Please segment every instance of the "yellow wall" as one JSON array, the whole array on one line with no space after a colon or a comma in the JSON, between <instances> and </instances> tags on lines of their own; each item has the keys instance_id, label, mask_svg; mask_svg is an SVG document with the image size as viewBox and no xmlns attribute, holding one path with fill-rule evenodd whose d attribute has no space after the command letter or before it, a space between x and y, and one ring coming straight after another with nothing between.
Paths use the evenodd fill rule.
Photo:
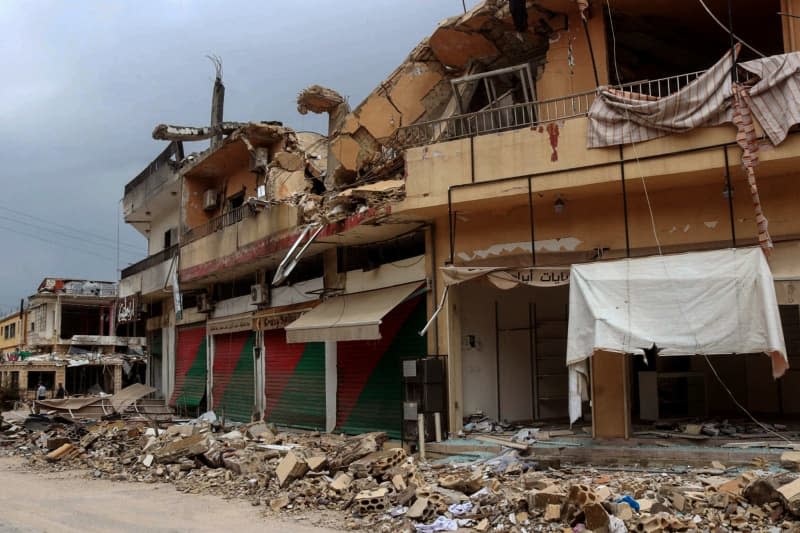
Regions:
<instances>
[{"instance_id":1,"label":"yellow wall","mask_svg":"<svg viewBox=\"0 0 800 533\"><path fill-rule=\"evenodd\" d=\"M21 318L18 313L0 320L0 353L6 353L16 351L23 343L24 329L26 325L25 318L25 314ZM11 324L16 324L15 329L15 335L7 339L4 335L5 327Z\"/></svg>"}]
</instances>

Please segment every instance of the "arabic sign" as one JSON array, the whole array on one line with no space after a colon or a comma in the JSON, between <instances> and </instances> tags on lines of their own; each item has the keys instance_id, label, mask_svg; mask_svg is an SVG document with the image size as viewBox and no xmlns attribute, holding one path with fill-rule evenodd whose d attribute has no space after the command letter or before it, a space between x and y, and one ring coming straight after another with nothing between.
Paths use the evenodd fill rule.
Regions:
<instances>
[{"instance_id":1,"label":"arabic sign","mask_svg":"<svg viewBox=\"0 0 800 533\"><path fill-rule=\"evenodd\" d=\"M259 316L253 318L253 330L271 330L282 329L299 318L302 312L298 311L285 313Z\"/></svg>"},{"instance_id":2,"label":"arabic sign","mask_svg":"<svg viewBox=\"0 0 800 533\"><path fill-rule=\"evenodd\" d=\"M509 289L521 284L539 287L548 287L568 285L570 278L570 272L569 268L554 268L550 269L542 268L523 268L519 269L511 269L489 273L487 277L497 287L503 289Z\"/></svg>"},{"instance_id":3,"label":"arabic sign","mask_svg":"<svg viewBox=\"0 0 800 533\"><path fill-rule=\"evenodd\" d=\"M116 313L116 324L123 324L131 322L135 322L139 320L139 301L138 294L134 294L117 300Z\"/></svg>"},{"instance_id":4,"label":"arabic sign","mask_svg":"<svg viewBox=\"0 0 800 533\"><path fill-rule=\"evenodd\" d=\"M209 334L213 335L225 333L231 333L251 330L252 323L251 314L246 314L248 315L213 322L209 320L207 327Z\"/></svg>"},{"instance_id":5,"label":"arabic sign","mask_svg":"<svg viewBox=\"0 0 800 533\"><path fill-rule=\"evenodd\" d=\"M551 287L568 285L570 281L570 267L564 267L476 267L468 267L446 266L440 269L446 285L453 285L484 277L497 287L505 290L513 288L521 284L538 287Z\"/></svg>"}]
</instances>

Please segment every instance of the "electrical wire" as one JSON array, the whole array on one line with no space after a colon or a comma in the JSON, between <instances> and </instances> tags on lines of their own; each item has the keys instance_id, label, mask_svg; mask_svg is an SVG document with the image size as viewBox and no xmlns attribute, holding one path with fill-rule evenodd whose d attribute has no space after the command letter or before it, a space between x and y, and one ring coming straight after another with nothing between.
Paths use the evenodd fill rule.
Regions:
<instances>
[{"instance_id":1,"label":"electrical wire","mask_svg":"<svg viewBox=\"0 0 800 533\"><path fill-rule=\"evenodd\" d=\"M743 411L751 420L765 431L778 437L788 443L793 444L795 443L783 435L773 430L756 419L735 397L731 390L727 386L719 375L716 369L711 362L708 355L704 354L705 359L719 383L728 394L737 407Z\"/></svg>"},{"instance_id":2,"label":"electrical wire","mask_svg":"<svg viewBox=\"0 0 800 533\"><path fill-rule=\"evenodd\" d=\"M87 230L67 225L60 221L54 221L32 215L15 209L0 205L0 210L7 211L19 216L46 223L46 224L77 232L84 235L89 235L106 242L116 244L116 239L96 233L91 232ZM127 247L137 252L141 250L141 246L122 242L121 246ZM24 222L15 219L10 219L22 224Z\"/></svg>"},{"instance_id":3,"label":"electrical wire","mask_svg":"<svg viewBox=\"0 0 800 533\"><path fill-rule=\"evenodd\" d=\"M90 247L99 247L105 249L111 249L113 245L90 240L84 237L78 236L52 228L50 228L30 222L24 222L14 218L0 215L0 220L4 220L14 224L18 224L26 228L31 228L45 232L49 235L55 235L60 236L66 239L72 239ZM119 251L125 254L132 258L137 258L141 256L141 251L137 253L132 251L124 250Z\"/></svg>"},{"instance_id":4,"label":"electrical wire","mask_svg":"<svg viewBox=\"0 0 800 533\"><path fill-rule=\"evenodd\" d=\"M631 143L634 153L638 172L643 189L650 218L652 232L658 250L658 254L662 256L662 249L658 235L652 206L647 187L645 178L641 170L641 162L639 157L636 143L631 138ZM621 85L622 81L619 70L617 58L617 48L615 30L613 22L613 15L612 11L611 0L607 0L607 6L609 13L609 21L612 39L612 55L617 83ZM630 111L625 107L626 120L630 121Z\"/></svg>"},{"instance_id":5,"label":"electrical wire","mask_svg":"<svg viewBox=\"0 0 800 533\"><path fill-rule=\"evenodd\" d=\"M789 439L760 422L738 401L719 375L716 369L711 362L707 354L704 354L705 359L715 377L739 409L761 428L787 442L792 443ZM632 141L632 145L647 203L653 234L657 245L659 257L663 255L662 249L658 238L653 211L646 185L636 147L636 143ZM606 0L609 13L609 21L612 39L612 54L617 82L622 84L617 61L617 52L615 32L612 11L611 0ZM678 301L681 316L686 322L686 327L691 333L695 341L695 348L699 347L699 340L689 319L688 313L684 310L684 306ZM710 14L721 26L725 28L708 9L703 0L699 0ZM765 56L734 35L743 44L765 58ZM671 284L673 279L665 267L665 277ZM626 118L630 120L629 112L626 108Z\"/></svg>"},{"instance_id":6,"label":"electrical wire","mask_svg":"<svg viewBox=\"0 0 800 533\"><path fill-rule=\"evenodd\" d=\"M107 261L116 261L113 257L103 255L91 250L77 247L60 242L47 239L35 234L4 226L0 226L0 230L5 230L15 234L24 235L31 238L50 244L63 247L73 251L86 254L99 259L103 259Z\"/></svg>"},{"instance_id":7,"label":"electrical wire","mask_svg":"<svg viewBox=\"0 0 800 533\"><path fill-rule=\"evenodd\" d=\"M709 8L705 3L704 0L698 0L698 1L712 19L727 33L732 36L746 47L761 57L766 58L767 56L761 52L750 45L737 35L731 32L729 28L720 21Z\"/></svg>"}]
</instances>

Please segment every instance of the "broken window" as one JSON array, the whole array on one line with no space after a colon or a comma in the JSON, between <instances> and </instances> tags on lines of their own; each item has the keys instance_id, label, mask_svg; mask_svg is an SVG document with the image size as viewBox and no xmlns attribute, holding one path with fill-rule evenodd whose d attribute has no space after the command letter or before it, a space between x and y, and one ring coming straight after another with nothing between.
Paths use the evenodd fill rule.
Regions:
<instances>
[{"instance_id":1,"label":"broken window","mask_svg":"<svg viewBox=\"0 0 800 533\"><path fill-rule=\"evenodd\" d=\"M608 80L615 85L646 80L651 82L641 87L637 86L632 90L660 97L678 90L693 80L661 80L665 78L705 70L717 62L731 48L730 35L717 24L698 2L676 9L669 3L645 3L634 0L614 1L612 10L605 9L609 73ZM783 53L782 31L779 0L764 0L760 2L732 0L733 32L766 56ZM728 0L704 0L708 7L723 24L728 25ZM739 59L743 61L756 58L755 53L743 46Z\"/></svg>"},{"instance_id":2,"label":"broken window","mask_svg":"<svg viewBox=\"0 0 800 533\"><path fill-rule=\"evenodd\" d=\"M106 324L108 317L104 310L98 307L92 307L73 305L62 305L60 338L65 339L69 339L75 335L102 335L101 327L101 323Z\"/></svg>"},{"instance_id":3,"label":"broken window","mask_svg":"<svg viewBox=\"0 0 800 533\"><path fill-rule=\"evenodd\" d=\"M338 272L344 272L361 269L367 271L372 270L384 264L419 256L425 254L425 240L423 231L415 233L387 242L359 246L341 247L337 248Z\"/></svg>"},{"instance_id":4,"label":"broken window","mask_svg":"<svg viewBox=\"0 0 800 533\"><path fill-rule=\"evenodd\" d=\"M228 198L228 209L231 210L240 207L244 204L245 196L245 191L241 191L233 195Z\"/></svg>"},{"instance_id":5,"label":"broken window","mask_svg":"<svg viewBox=\"0 0 800 533\"><path fill-rule=\"evenodd\" d=\"M26 386L27 390L36 390L40 382L47 388L48 392L52 392L54 390L55 380L55 371L29 371L27 375L27 384Z\"/></svg>"}]
</instances>

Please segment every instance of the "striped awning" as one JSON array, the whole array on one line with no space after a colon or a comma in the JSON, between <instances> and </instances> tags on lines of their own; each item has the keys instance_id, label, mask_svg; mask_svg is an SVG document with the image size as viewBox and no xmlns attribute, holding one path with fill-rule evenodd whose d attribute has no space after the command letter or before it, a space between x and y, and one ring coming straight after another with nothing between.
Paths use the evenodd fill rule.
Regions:
<instances>
[{"instance_id":1,"label":"striped awning","mask_svg":"<svg viewBox=\"0 0 800 533\"><path fill-rule=\"evenodd\" d=\"M414 293L421 286L419 281L391 287L333 297L325 301L290 324L285 329L288 343L307 342L366 340L376 340L381 338L380 326L384 316Z\"/></svg>"}]
</instances>

